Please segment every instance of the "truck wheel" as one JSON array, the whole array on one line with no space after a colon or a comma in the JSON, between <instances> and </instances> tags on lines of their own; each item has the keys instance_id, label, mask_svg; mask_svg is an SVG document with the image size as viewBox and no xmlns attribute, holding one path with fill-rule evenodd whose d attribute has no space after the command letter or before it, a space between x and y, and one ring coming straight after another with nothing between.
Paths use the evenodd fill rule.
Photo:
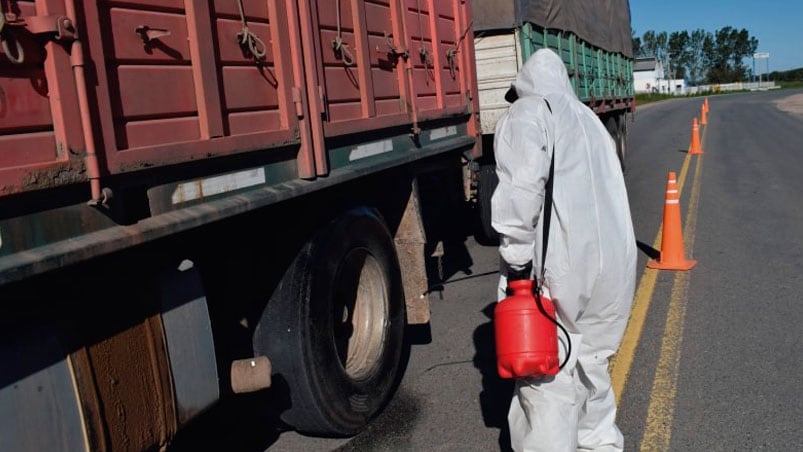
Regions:
<instances>
[{"instance_id":1,"label":"truck wheel","mask_svg":"<svg viewBox=\"0 0 803 452\"><path fill-rule=\"evenodd\" d=\"M499 233L492 227L491 202L491 198L498 184L498 178L495 171L495 165L481 165L478 174L477 198L478 220L478 226L475 238L479 244L490 246L497 246L499 243Z\"/></svg>"},{"instance_id":2,"label":"truck wheel","mask_svg":"<svg viewBox=\"0 0 803 452\"><path fill-rule=\"evenodd\" d=\"M617 152L622 170L624 172L626 168L626 163L628 143L628 137L627 122L626 115L622 114L617 121L618 125L618 129Z\"/></svg>"},{"instance_id":3,"label":"truck wheel","mask_svg":"<svg viewBox=\"0 0 803 452\"><path fill-rule=\"evenodd\" d=\"M613 116L609 116L605 122L605 126L607 130L614 142L615 146L615 150L622 169L624 169L624 161L621 146L621 137L620 128L617 119Z\"/></svg>"},{"instance_id":4,"label":"truck wheel","mask_svg":"<svg viewBox=\"0 0 803 452\"><path fill-rule=\"evenodd\" d=\"M264 311L254 333L254 352L270 358L274 371L274 390L289 390L290 405L280 416L283 421L301 432L320 435L350 436L360 431L382 408L394 390L402 356L405 314L399 265L389 231L377 213L364 207L351 211L332 222L302 247L275 290ZM279 399L288 394L277 394Z\"/></svg>"}]
</instances>

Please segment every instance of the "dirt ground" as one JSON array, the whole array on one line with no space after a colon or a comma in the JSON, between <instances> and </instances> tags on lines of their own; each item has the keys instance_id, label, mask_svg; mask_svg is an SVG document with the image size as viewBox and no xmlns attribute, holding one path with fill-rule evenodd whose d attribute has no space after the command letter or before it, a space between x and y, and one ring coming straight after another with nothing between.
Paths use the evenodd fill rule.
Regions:
<instances>
[{"instance_id":1,"label":"dirt ground","mask_svg":"<svg viewBox=\"0 0 803 452\"><path fill-rule=\"evenodd\" d=\"M777 106L780 110L799 115L803 115L803 94L795 94L779 100L775 102Z\"/></svg>"}]
</instances>

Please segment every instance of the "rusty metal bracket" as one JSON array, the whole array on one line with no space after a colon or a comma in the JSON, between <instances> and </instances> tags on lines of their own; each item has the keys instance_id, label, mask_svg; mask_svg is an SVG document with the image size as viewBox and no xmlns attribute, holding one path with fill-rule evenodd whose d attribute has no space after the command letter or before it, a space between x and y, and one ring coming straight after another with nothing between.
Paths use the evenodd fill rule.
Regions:
<instances>
[{"instance_id":1,"label":"rusty metal bracket","mask_svg":"<svg viewBox=\"0 0 803 452\"><path fill-rule=\"evenodd\" d=\"M400 50L396 48L394 43L390 34L385 30L383 32L386 45L388 49L387 51L388 55L392 58L397 58L402 57L405 61L410 57L407 49ZM380 51L379 45L376 50Z\"/></svg>"},{"instance_id":2,"label":"rusty metal bracket","mask_svg":"<svg viewBox=\"0 0 803 452\"><path fill-rule=\"evenodd\" d=\"M23 25L31 33L37 35L54 34L54 39L60 41L71 41L76 39L76 31L73 23L71 19L65 16L55 15L48 15L44 16L36 16L26 17L20 22L7 24L11 26L19 24Z\"/></svg>"}]
</instances>

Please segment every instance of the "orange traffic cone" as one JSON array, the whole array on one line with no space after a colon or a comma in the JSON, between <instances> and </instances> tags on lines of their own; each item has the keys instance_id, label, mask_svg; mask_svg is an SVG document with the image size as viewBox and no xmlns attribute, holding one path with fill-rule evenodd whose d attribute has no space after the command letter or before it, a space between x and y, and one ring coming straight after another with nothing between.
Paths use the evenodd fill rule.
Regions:
<instances>
[{"instance_id":1,"label":"orange traffic cone","mask_svg":"<svg viewBox=\"0 0 803 452\"><path fill-rule=\"evenodd\" d=\"M679 192L675 172L669 172L668 176L664 212L660 257L658 260L650 260L647 264L647 268L667 270L689 270L696 264L696 260L688 260L683 256L685 255L681 227L681 214L679 202Z\"/></svg>"},{"instance_id":2,"label":"orange traffic cone","mask_svg":"<svg viewBox=\"0 0 803 452\"><path fill-rule=\"evenodd\" d=\"M692 137L688 153L694 155L703 153L700 140L699 128L696 116L693 120L692 133Z\"/></svg>"},{"instance_id":3,"label":"orange traffic cone","mask_svg":"<svg viewBox=\"0 0 803 452\"><path fill-rule=\"evenodd\" d=\"M709 105L707 96L704 100L704 104L705 112L708 113L709 111Z\"/></svg>"},{"instance_id":4,"label":"orange traffic cone","mask_svg":"<svg viewBox=\"0 0 803 452\"><path fill-rule=\"evenodd\" d=\"M707 125L707 115L706 117L707 110L705 106L705 104L704 103L701 107L701 125Z\"/></svg>"}]
</instances>

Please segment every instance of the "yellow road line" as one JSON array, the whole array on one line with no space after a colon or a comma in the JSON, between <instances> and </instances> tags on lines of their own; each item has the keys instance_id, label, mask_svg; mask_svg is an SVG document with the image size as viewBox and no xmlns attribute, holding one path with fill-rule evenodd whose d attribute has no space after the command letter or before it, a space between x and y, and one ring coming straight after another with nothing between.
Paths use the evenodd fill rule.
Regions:
<instances>
[{"instance_id":1,"label":"yellow road line","mask_svg":"<svg viewBox=\"0 0 803 452\"><path fill-rule=\"evenodd\" d=\"M617 406L621 401L638 344L640 340L647 314L651 303L658 274L658 270L645 268L635 294L626 330L619 348L617 352L612 359L609 368ZM682 194L692 155L687 153L678 178L678 186L679 194ZM652 247L659 250L661 245L662 229L662 224L658 230ZM705 141L706 126L703 132L701 141Z\"/></svg>"},{"instance_id":2,"label":"yellow road line","mask_svg":"<svg viewBox=\"0 0 803 452\"><path fill-rule=\"evenodd\" d=\"M636 349L640 340L646 318L652 299L657 278L659 271L655 269L645 268L635 294L626 330L619 348L610 363L610 373L617 406L621 400L635 355ZM691 155L687 153L678 178L678 189L681 194L688 171ZM659 250L661 245L662 225L658 229L657 235L653 243L653 248Z\"/></svg>"},{"instance_id":3,"label":"yellow road line","mask_svg":"<svg viewBox=\"0 0 803 452\"><path fill-rule=\"evenodd\" d=\"M679 196L681 195L684 187L687 176L689 165L690 167L691 155L687 154L682 166L678 179L678 186Z\"/></svg>"},{"instance_id":4,"label":"yellow road line","mask_svg":"<svg viewBox=\"0 0 803 452\"><path fill-rule=\"evenodd\" d=\"M677 272L673 286L661 348L651 393L647 421L639 451L664 451L669 449L674 415L675 402L686 311L690 272ZM699 202L701 171L704 156L700 155L697 161L686 220L684 239L687 252L691 255L694 243L696 226L696 213Z\"/></svg>"}]
</instances>

